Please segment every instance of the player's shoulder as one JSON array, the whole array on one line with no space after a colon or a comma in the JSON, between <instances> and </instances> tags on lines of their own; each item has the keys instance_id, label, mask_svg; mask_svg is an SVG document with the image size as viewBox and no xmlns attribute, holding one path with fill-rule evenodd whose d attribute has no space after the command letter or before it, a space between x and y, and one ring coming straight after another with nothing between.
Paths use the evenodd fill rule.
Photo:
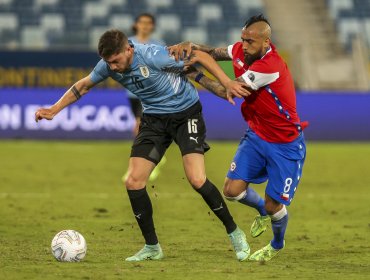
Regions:
<instances>
[{"instance_id":1,"label":"player's shoulder","mask_svg":"<svg viewBox=\"0 0 370 280\"><path fill-rule=\"evenodd\" d=\"M104 59L100 59L97 63L94 69L100 71L107 71L108 73L109 68L107 63Z\"/></svg>"},{"instance_id":2,"label":"player's shoulder","mask_svg":"<svg viewBox=\"0 0 370 280\"><path fill-rule=\"evenodd\" d=\"M234 55L240 53L244 52L243 51L242 46L243 48L243 43L239 41L231 45L231 50Z\"/></svg>"},{"instance_id":3,"label":"player's shoulder","mask_svg":"<svg viewBox=\"0 0 370 280\"><path fill-rule=\"evenodd\" d=\"M271 44L270 48L262 58L256 61L251 65L249 69L253 71L268 73L277 72L281 72L285 67L285 63L283 59L282 59L277 51L275 46Z\"/></svg>"},{"instance_id":4,"label":"player's shoulder","mask_svg":"<svg viewBox=\"0 0 370 280\"><path fill-rule=\"evenodd\" d=\"M168 56L168 52L165 46L158 45L152 44L139 44L135 45L135 53L139 56L142 61L150 65L155 63L162 59L163 59Z\"/></svg>"},{"instance_id":5,"label":"player's shoulder","mask_svg":"<svg viewBox=\"0 0 370 280\"><path fill-rule=\"evenodd\" d=\"M271 44L270 51L270 53L264 57L266 62L273 63L281 67L282 66L286 63L284 61L279 54L277 49L276 48L273 44Z\"/></svg>"},{"instance_id":6,"label":"player's shoulder","mask_svg":"<svg viewBox=\"0 0 370 280\"><path fill-rule=\"evenodd\" d=\"M160 52L167 52L166 47L161 45L153 44L134 44L135 52L136 52L141 55L148 57L153 57L151 56L155 55Z\"/></svg>"}]
</instances>

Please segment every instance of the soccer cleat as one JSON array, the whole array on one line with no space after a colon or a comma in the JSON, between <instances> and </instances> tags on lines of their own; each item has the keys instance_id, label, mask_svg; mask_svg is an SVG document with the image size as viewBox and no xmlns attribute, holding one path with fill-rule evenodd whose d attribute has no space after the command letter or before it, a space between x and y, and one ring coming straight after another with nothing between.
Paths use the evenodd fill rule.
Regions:
<instances>
[{"instance_id":1,"label":"soccer cleat","mask_svg":"<svg viewBox=\"0 0 370 280\"><path fill-rule=\"evenodd\" d=\"M250 256L249 260L254 261L268 261L270 260L278 254L284 247L281 249L275 249L271 246L270 242L268 245L259 250L255 252ZM285 247L285 243L284 241L284 245Z\"/></svg>"},{"instance_id":2,"label":"soccer cleat","mask_svg":"<svg viewBox=\"0 0 370 280\"><path fill-rule=\"evenodd\" d=\"M138 252L134 255L130 257L126 258L126 261L132 262L136 261L153 260L158 260L163 258L164 256L163 252L159 243L155 245L146 245Z\"/></svg>"},{"instance_id":3,"label":"soccer cleat","mask_svg":"<svg viewBox=\"0 0 370 280\"><path fill-rule=\"evenodd\" d=\"M250 229L250 233L253 238L255 238L262 234L262 233L266 231L268 224L270 224L270 217L268 216L263 216L257 215L254 220L252 224Z\"/></svg>"},{"instance_id":4,"label":"soccer cleat","mask_svg":"<svg viewBox=\"0 0 370 280\"><path fill-rule=\"evenodd\" d=\"M250 253L250 248L248 242L247 242L245 233L239 228L237 227L232 233L228 234L229 237L236 253L237 258L239 261L243 261L247 260Z\"/></svg>"}]
</instances>

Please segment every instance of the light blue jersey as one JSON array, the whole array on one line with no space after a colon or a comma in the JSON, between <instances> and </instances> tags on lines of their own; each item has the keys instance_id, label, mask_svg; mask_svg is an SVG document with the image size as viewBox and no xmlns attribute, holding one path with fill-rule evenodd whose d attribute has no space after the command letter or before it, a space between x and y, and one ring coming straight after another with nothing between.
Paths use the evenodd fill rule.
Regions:
<instances>
[{"instance_id":1,"label":"light blue jersey","mask_svg":"<svg viewBox=\"0 0 370 280\"><path fill-rule=\"evenodd\" d=\"M111 77L138 97L142 103L144 113L155 114L164 114L181 112L195 104L199 99L198 93L195 88L182 73L184 65L182 61L177 62L174 58L169 56L166 47L157 45L151 45L135 44L134 51L133 61L129 69L122 73L117 73L111 70L109 66L103 59L99 61L90 75L91 82L98 83L109 77Z\"/></svg>"},{"instance_id":2,"label":"light blue jersey","mask_svg":"<svg viewBox=\"0 0 370 280\"><path fill-rule=\"evenodd\" d=\"M129 39L128 40L132 42L134 45L139 44L145 44L149 45L153 44L156 45L160 45L165 46L165 44L164 42L160 40L152 39L149 40L144 43L145 42L139 42L136 36L131 36L127 38ZM129 98L133 98L138 99L138 97L134 94L128 90L127 91L127 95Z\"/></svg>"}]
</instances>

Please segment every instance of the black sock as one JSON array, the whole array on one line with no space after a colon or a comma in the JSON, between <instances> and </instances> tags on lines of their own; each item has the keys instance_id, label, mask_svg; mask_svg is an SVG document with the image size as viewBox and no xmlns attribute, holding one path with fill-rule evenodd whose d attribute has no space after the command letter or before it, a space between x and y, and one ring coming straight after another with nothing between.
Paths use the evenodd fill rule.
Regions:
<instances>
[{"instance_id":1,"label":"black sock","mask_svg":"<svg viewBox=\"0 0 370 280\"><path fill-rule=\"evenodd\" d=\"M217 188L207 179L202 187L196 190L200 193L203 198L214 213L223 223L225 227L228 234L234 231L237 227L235 223L221 194Z\"/></svg>"},{"instance_id":2,"label":"black sock","mask_svg":"<svg viewBox=\"0 0 370 280\"><path fill-rule=\"evenodd\" d=\"M152 216L153 212L151 201L147 192L145 188L138 190L127 190L128 194L134 214L138 224L145 239L147 245L154 245L158 243L158 240L155 231L154 224Z\"/></svg>"}]
</instances>

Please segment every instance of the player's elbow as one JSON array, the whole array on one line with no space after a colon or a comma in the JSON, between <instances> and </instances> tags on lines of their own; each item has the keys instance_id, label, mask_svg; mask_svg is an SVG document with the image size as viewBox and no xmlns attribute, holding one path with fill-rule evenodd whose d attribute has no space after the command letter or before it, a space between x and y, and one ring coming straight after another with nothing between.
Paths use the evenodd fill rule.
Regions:
<instances>
[{"instance_id":1,"label":"player's elbow","mask_svg":"<svg viewBox=\"0 0 370 280\"><path fill-rule=\"evenodd\" d=\"M80 81L74 84L75 88L79 91L80 95L82 96L88 93L91 88L91 86L90 86L86 83L82 81Z\"/></svg>"}]
</instances>

